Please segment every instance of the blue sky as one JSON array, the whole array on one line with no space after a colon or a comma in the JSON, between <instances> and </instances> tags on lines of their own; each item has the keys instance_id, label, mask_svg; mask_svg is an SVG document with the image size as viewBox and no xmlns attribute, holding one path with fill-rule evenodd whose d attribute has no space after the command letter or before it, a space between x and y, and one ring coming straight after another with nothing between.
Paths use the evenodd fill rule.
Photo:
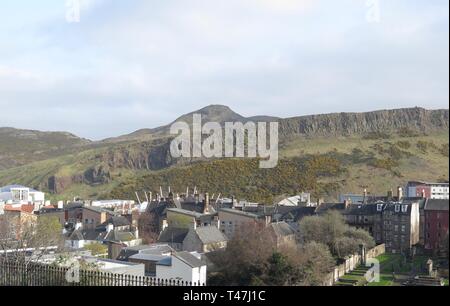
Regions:
<instances>
[{"instance_id":1,"label":"blue sky","mask_svg":"<svg viewBox=\"0 0 450 306\"><path fill-rule=\"evenodd\" d=\"M366 0L163 0L81 0L81 19L79 23L66 22L66 0L0 0L0 92L1 126L46 130L66 130L86 138L99 139L169 123L180 115L211 104L226 104L242 115L271 115L287 117L309 114L349 111L354 112L405 107L448 108L449 92L449 31L448 0L379 0L380 22L368 22Z\"/></svg>"}]
</instances>

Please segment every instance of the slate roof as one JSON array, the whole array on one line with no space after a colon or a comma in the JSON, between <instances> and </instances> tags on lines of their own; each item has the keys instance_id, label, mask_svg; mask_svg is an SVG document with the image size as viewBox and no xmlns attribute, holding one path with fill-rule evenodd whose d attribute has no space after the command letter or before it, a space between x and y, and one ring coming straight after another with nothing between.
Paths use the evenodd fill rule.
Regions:
<instances>
[{"instance_id":1,"label":"slate roof","mask_svg":"<svg viewBox=\"0 0 450 306\"><path fill-rule=\"evenodd\" d=\"M296 233L294 229L288 224L285 222L278 222L276 223L271 223L270 225L272 229L277 237L284 237L293 235Z\"/></svg>"},{"instance_id":2,"label":"slate roof","mask_svg":"<svg viewBox=\"0 0 450 306\"><path fill-rule=\"evenodd\" d=\"M217 227L213 226L207 226L205 227L199 227L195 230L197 235L202 242L204 244L208 244L222 242L227 241L227 239L224 235Z\"/></svg>"},{"instance_id":3,"label":"slate roof","mask_svg":"<svg viewBox=\"0 0 450 306\"><path fill-rule=\"evenodd\" d=\"M315 209L318 214L326 212L330 210L344 210L345 208L345 203L323 203Z\"/></svg>"},{"instance_id":4,"label":"slate roof","mask_svg":"<svg viewBox=\"0 0 450 306\"><path fill-rule=\"evenodd\" d=\"M89 210L99 213L106 212L108 214L115 216L119 216L121 215L115 212L104 208L91 206L85 206L82 208Z\"/></svg>"},{"instance_id":5,"label":"slate roof","mask_svg":"<svg viewBox=\"0 0 450 306\"><path fill-rule=\"evenodd\" d=\"M181 252L177 252L172 255L182 261L188 265L193 268L200 267L204 266L205 264L199 259L190 253L185 251Z\"/></svg>"},{"instance_id":6,"label":"slate roof","mask_svg":"<svg viewBox=\"0 0 450 306\"><path fill-rule=\"evenodd\" d=\"M197 218L200 218L203 214L204 213L200 213L193 211L183 209L173 208L169 208L168 211L174 212L190 216Z\"/></svg>"},{"instance_id":7,"label":"slate roof","mask_svg":"<svg viewBox=\"0 0 450 306\"><path fill-rule=\"evenodd\" d=\"M107 233L105 232L101 232L93 230L83 230L77 229L79 230L75 230L69 235L69 240L79 241L83 240L90 241L102 241L105 237Z\"/></svg>"},{"instance_id":8,"label":"slate roof","mask_svg":"<svg viewBox=\"0 0 450 306\"><path fill-rule=\"evenodd\" d=\"M184 240L189 231L188 229L184 228L167 227L159 236L158 242L171 243L183 243Z\"/></svg>"},{"instance_id":9,"label":"slate roof","mask_svg":"<svg viewBox=\"0 0 450 306\"><path fill-rule=\"evenodd\" d=\"M297 222L303 218L303 217L315 215L316 207L301 207L281 206L277 206L275 210L274 211L274 220L285 221Z\"/></svg>"},{"instance_id":10,"label":"slate roof","mask_svg":"<svg viewBox=\"0 0 450 306\"><path fill-rule=\"evenodd\" d=\"M130 221L125 217L123 216L112 216L111 218L107 219L108 220L98 226L98 228L106 228L107 225L111 224L115 227L129 226L131 225Z\"/></svg>"},{"instance_id":11,"label":"slate roof","mask_svg":"<svg viewBox=\"0 0 450 306\"><path fill-rule=\"evenodd\" d=\"M349 205L347 209L343 212L343 214L348 215L371 215L379 213L380 215L383 211L378 211L378 205L381 204L383 205L383 210L385 205L384 203L368 203L366 204L353 204Z\"/></svg>"},{"instance_id":12,"label":"slate roof","mask_svg":"<svg viewBox=\"0 0 450 306\"><path fill-rule=\"evenodd\" d=\"M245 216L250 218L254 218L256 219L260 217L256 214L248 212L246 212L234 209L223 208L218 211L220 211L228 213L230 213L238 215Z\"/></svg>"},{"instance_id":13,"label":"slate roof","mask_svg":"<svg viewBox=\"0 0 450 306\"><path fill-rule=\"evenodd\" d=\"M185 201L186 202L181 202L181 207L182 209L194 212L201 213L201 215L204 211L204 203L200 202L200 203L193 202L189 202Z\"/></svg>"},{"instance_id":14,"label":"slate roof","mask_svg":"<svg viewBox=\"0 0 450 306\"><path fill-rule=\"evenodd\" d=\"M425 210L428 211L449 211L449 200L447 199L428 199L426 202L425 206Z\"/></svg>"},{"instance_id":15,"label":"slate roof","mask_svg":"<svg viewBox=\"0 0 450 306\"><path fill-rule=\"evenodd\" d=\"M136 239L136 237L133 232L125 231L111 230L106 236L104 239L105 241L116 242L123 242L130 241Z\"/></svg>"},{"instance_id":16,"label":"slate roof","mask_svg":"<svg viewBox=\"0 0 450 306\"><path fill-rule=\"evenodd\" d=\"M36 190L35 189L20 185L9 185L1 187L0 186L0 191L1 193L6 192L4 193L11 192L11 189L29 189L30 192L39 192Z\"/></svg>"}]
</instances>

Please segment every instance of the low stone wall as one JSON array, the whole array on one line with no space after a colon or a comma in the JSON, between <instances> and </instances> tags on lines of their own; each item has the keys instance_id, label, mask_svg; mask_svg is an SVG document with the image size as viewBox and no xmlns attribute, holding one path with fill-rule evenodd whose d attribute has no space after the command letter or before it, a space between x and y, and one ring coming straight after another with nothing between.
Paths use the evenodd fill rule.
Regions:
<instances>
[{"instance_id":1,"label":"low stone wall","mask_svg":"<svg viewBox=\"0 0 450 306\"><path fill-rule=\"evenodd\" d=\"M339 279L339 278L352 271L362 264L363 260L361 254L354 254L346 259L345 262L340 265L335 267L333 271L329 273L324 282L324 286L333 286ZM366 260L377 257L385 253L385 244L381 244L366 252Z\"/></svg>"},{"instance_id":2,"label":"low stone wall","mask_svg":"<svg viewBox=\"0 0 450 306\"><path fill-rule=\"evenodd\" d=\"M379 256L385 253L386 251L386 249L385 244L381 244L368 251L367 252L367 259L374 258Z\"/></svg>"}]
</instances>

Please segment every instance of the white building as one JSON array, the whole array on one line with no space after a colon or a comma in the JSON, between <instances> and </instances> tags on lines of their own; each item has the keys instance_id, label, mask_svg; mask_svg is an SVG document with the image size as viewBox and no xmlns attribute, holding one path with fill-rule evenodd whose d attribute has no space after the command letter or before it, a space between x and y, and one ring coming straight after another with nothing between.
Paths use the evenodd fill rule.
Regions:
<instances>
[{"instance_id":1,"label":"white building","mask_svg":"<svg viewBox=\"0 0 450 306\"><path fill-rule=\"evenodd\" d=\"M310 206L311 204L310 197L310 193L302 193L299 195L295 196L284 199L277 204L280 206L297 206L301 203L306 203L306 206Z\"/></svg>"},{"instance_id":2,"label":"white building","mask_svg":"<svg viewBox=\"0 0 450 306\"><path fill-rule=\"evenodd\" d=\"M3 201L9 204L29 204L27 203L44 204L45 202L45 193L24 186L18 185L10 185L8 186L0 187L0 202Z\"/></svg>"},{"instance_id":3,"label":"white building","mask_svg":"<svg viewBox=\"0 0 450 306\"><path fill-rule=\"evenodd\" d=\"M207 269L207 265L201 259L201 255L196 252L177 252L167 244L161 244L143 245L123 248L117 258L119 260L144 264L146 267L146 275L153 278L158 279L177 281L190 282L200 285L206 285Z\"/></svg>"},{"instance_id":4,"label":"white building","mask_svg":"<svg viewBox=\"0 0 450 306\"><path fill-rule=\"evenodd\" d=\"M199 254L194 252L177 252L159 261L156 265L156 278L187 282L191 282L200 285L206 285L207 265L203 263Z\"/></svg>"}]
</instances>

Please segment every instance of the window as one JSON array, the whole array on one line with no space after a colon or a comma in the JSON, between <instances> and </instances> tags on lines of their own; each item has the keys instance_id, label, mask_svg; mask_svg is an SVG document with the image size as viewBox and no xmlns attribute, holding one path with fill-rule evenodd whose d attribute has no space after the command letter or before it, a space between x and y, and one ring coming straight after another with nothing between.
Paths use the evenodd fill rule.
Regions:
<instances>
[{"instance_id":1,"label":"window","mask_svg":"<svg viewBox=\"0 0 450 306\"><path fill-rule=\"evenodd\" d=\"M401 226L401 231L404 232L406 231L406 226L404 225Z\"/></svg>"},{"instance_id":2,"label":"window","mask_svg":"<svg viewBox=\"0 0 450 306\"><path fill-rule=\"evenodd\" d=\"M408 209L408 205L403 205L402 207L402 211L403 213L407 213Z\"/></svg>"},{"instance_id":3,"label":"window","mask_svg":"<svg viewBox=\"0 0 450 306\"><path fill-rule=\"evenodd\" d=\"M394 227L394 231L397 232L398 230L398 225L395 225Z\"/></svg>"},{"instance_id":4,"label":"window","mask_svg":"<svg viewBox=\"0 0 450 306\"><path fill-rule=\"evenodd\" d=\"M89 223L89 219L85 219L85 224L88 224Z\"/></svg>"},{"instance_id":5,"label":"window","mask_svg":"<svg viewBox=\"0 0 450 306\"><path fill-rule=\"evenodd\" d=\"M395 212L400 212L400 205L395 205Z\"/></svg>"},{"instance_id":6,"label":"window","mask_svg":"<svg viewBox=\"0 0 450 306\"><path fill-rule=\"evenodd\" d=\"M383 204L377 204L377 211L380 212L383 210Z\"/></svg>"}]
</instances>

